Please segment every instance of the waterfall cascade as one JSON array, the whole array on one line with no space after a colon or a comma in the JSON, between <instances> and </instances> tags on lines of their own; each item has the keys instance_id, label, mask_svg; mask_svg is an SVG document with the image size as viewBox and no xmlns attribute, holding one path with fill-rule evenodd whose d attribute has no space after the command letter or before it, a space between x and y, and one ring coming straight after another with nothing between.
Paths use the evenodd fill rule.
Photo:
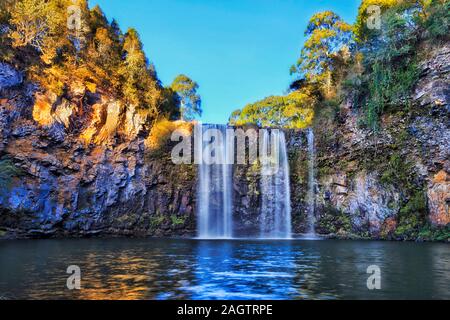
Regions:
<instances>
[{"instance_id":1,"label":"waterfall cascade","mask_svg":"<svg viewBox=\"0 0 450 320\"><path fill-rule=\"evenodd\" d=\"M228 143L227 125L202 125L195 129L201 131L201 148L197 148L197 152L201 153L201 161L199 165L198 204L198 237L204 239L223 239L232 238L232 173L233 167L228 160L232 151Z\"/></svg>"},{"instance_id":2,"label":"waterfall cascade","mask_svg":"<svg viewBox=\"0 0 450 320\"><path fill-rule=\"evenodd\" d=\"M289 169L284 131L272 130L272 134L265 130L260 137L261 184L261 196L262 198L260 212L260 238L270 238L287 239L291 238L291 213L290 192Z\"/></svg>"},{"instance_id":3,"label":"waterfall cascade","mask_svg":"<svg viewBox=\"0 0 450 320\"><path fill-rule=\"evenodd\" d=\"M234 136L225 125L202 125L196 127L196 135L201 137L199 142L201 147L196 148L196 159L202 159L198 162L198 203L197 207L198 221L198 238L203 239L228 239L233 237L233 171L234 149ZM291 239L291 213L290 192L289 169L285 136L284 132L275 129L270 131L261 129L259 137L259 158L261 165L260 193L261 203L259 222L259 238Z\"/></svg>"},{"instance_id":4,"label":"waterfall cascade","mask_svg":"<svg viewBox=\"0 0 450 320\"><path fill-rule=\"evenodd\" d=\"M315 237L315 197L316 187L315 164L316 159L315 148L315 141L314 132L312 128L308 130L307 134L308 148L308 187L307 198L308 210L307 214L308 220L308 235Z\"/></svg>"}]
</instances>

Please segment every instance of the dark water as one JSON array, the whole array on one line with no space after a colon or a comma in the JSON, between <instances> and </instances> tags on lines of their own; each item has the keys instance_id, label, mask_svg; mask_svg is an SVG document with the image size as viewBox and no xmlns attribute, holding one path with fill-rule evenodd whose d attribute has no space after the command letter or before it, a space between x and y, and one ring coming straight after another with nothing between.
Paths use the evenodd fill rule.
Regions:
<instances>
[{"instance_id":1,"label":"dark water","mask_svg":"<svg viewBox=\"0 0 450 320\"><path fill-rule=\"evenodd\" d=\"M0 242L0 298L5 299L59 299L63 298L76 299L344 299L411 299L415 298L436 299L450 299L450 246L446 244L435 244L341 241L223 241L118 239L112 240L54 240L8 241ZM81 290L70 291L66 287L68 265L78 265L81 269ZM378 265L381 270L381 290L369 291L366 284L368 276L367 267L371 265Z\"/></svg>"}]
</instances>

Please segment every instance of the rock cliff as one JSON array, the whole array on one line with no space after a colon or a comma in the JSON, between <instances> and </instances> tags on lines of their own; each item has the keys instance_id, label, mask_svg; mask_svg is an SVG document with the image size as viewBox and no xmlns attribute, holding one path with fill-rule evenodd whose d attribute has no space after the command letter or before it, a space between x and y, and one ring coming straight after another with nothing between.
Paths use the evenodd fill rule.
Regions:
<instances>
[{"instance_id":1,"label":"rock cliff","mask_svg":"<svg viewBox=\"0 0 450 320\"><path fill-rule=\"evenodd\" d=\"M315 127L317 155L317 175L316 209L317 231L323 234L331 234L344 237L349 236L390 239L424 239L437 238L448 241L448 227L450 220L450 182L449 178L450 132L449 128L450 94L450 45L423 47L420 66L420 77L410 101L408 110L399 110L383 117L380 130L376 133L363 129L358 123L358 112L347 99L333 114L318 115Z\"/></svg>"},{"instance_id":2,"label":"rock cliff","mask_svg":"<svg viewBox=\"0 0 450 320\"><path fill-rule=\"evenodd\" d=\"M124 106L105 93L92 94L82 86L75 86L62 98L43 92L11 66L1 63L0 71L0 237L13 238L33 237L94 236L169 236L195 235L196 170L194 165L174 165L170 157L171 144L166 140L159 148L150 148L148 142L152 127L143 113L132 106ZM308 198L309 158L305 131L286 131L291 174L292 221L295 233L308 232L308 207L313 200L316 232L326 236L347 238L448 240L450 189L450 133L449 126L450 104L450 45L424 50L420 66L421 74L408 110L400 110L383 118L380 131L376 133L360 127L358 120L358 111L348 99L336 109L318 114L314 125L316 157L314 168L315 182L312 198ZM248 229L257 220L260 203L258 168L254 166L236 166L234 172L234 207L239 229Z\"/></svg>"},{"instance_id":3,"label":"rock cliff","mask_svg":"<svg viewBox=\"0 0 450 320\"><path fill-rule=\"evenodd\" d=\"M0 68L0 120L0 181L0 237L41 237L64 236L120 235L146 236L181 235L192 232L195 228L194 209L195 174L191 166L175 166L170 159L170 149L151 151L146 146L149 130L144 116L131 106L126 107L102 94L91 94L82 87L72 89L70 94L63 98L40 92L33 84L25 82L12 67L2 64Z\"/></svg>"}]
</instances>

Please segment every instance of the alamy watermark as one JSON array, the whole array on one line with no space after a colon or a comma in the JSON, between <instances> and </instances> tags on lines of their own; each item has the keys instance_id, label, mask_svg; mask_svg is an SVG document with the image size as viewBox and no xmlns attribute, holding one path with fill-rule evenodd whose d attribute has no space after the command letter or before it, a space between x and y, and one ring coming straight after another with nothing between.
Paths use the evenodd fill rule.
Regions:
<instances>
[{"instance_id":1,"label":"alamy watermark","mask_svg":"<svg viewBox=\"0 0 450 320\"><path fill-rule=\"evenodd\" d=\"M73 30L80 31L82 27L81 12L81 8L77 5L78 1L76 0L72 0L72 5L67 8L68 19L67 20L67 27L69 30Z\"/></svg>"},{"instance_id":2,"label":"alamy watermark","mask_svg":"<svg viewBox=\"0 0 450 320\"><path fill-rule=\"evenodd\" d=\"M213 127L209 128L205 128L200 124L194 126L193 132L188 133L184 130L174 130L171 136L171 140L179 143L172 149L171 156L173 164L182 164L231 165L235 164L242 165L251 165L259 163L263 169L261 174L268 175L274 174L279 170L281 142L280 138L283 133L278 129L257 129L250 128L246 130L239 128L232 128L220 129Z\"/></svg>"},{"instance_id":3,"label":"alamy watermark","mask_svg":"<svg viewBox=\"0 0 450 320\"><path fill-rule=\"evenodd\" d=\"M368 278L366 283L369 290L381 290L381 270L379 266L375 265L372 265L367 268L367 274L371 274Z\"/></svg>"},{"instance_id":4,"label":"alamy watermark","mask_svg":"<svg viewBox=\"0 0 450 320\"><path fill-rule=\"evenodd\" d=\"M367 19L366 24L368 29L373 30L381 30L381 10L380 6L374 5L372 5L367 8L366 12L368 16Z\"/></svg>"},{"instance_id":5,"label":"alamy watermark","mask_svg":"<svg viewBox=\"0 0 450 320\"><path fill-rule=\"evenodd\" d=\"M66 285L69 290L80 290L81 288L81 270L79 266L75 265L70 265L67 269L66 273L71 275L67 278Z\"/></svg>"}]
</instances>

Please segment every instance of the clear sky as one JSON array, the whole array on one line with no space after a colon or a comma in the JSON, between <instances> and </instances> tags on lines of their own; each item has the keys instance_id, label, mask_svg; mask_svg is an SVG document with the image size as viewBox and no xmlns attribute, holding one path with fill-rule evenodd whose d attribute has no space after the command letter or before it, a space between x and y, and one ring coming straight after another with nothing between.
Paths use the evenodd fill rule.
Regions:
<instances>
[{"instance_id":1,"label":"clear sky","mask_svg":"<svg viewBox=\"0 0 450 320\"><path fill-rule=\"evenodd\" d=\"M361 0L173 0L90 0L90 6L99 4L109 19L116 18L124 32L129 27L135 27L140 34L148 58L155 66L159 77L165 85L170 85L175 76L182 73L187 75L199 83L202 98L203 114L201 120L206 123L226 123L232 111L270 95L279 95L285 93L290 82L289 68L297 59L304 40L303 34L308 20L312 14L325 10L333 10L348 22L353 24Z\"/></svg>"}]
</instances>

